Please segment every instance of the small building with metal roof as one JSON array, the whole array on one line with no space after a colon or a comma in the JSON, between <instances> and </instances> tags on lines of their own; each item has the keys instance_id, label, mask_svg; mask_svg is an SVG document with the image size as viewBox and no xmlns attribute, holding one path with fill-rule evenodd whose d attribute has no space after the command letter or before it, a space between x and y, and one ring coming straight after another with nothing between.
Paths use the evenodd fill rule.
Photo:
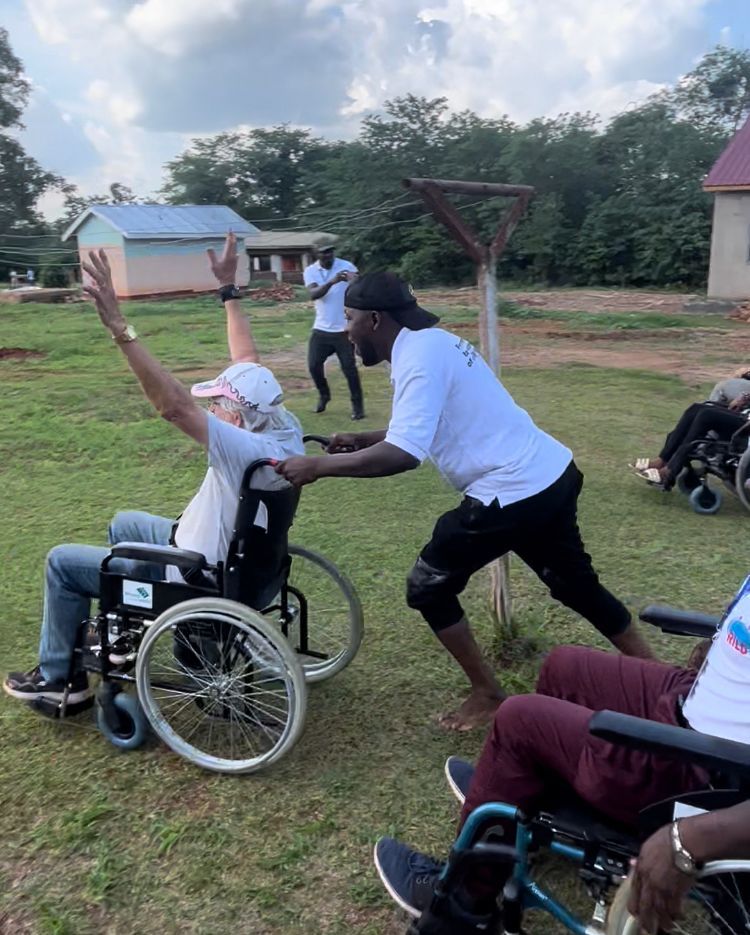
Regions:
<instances>
[{"instance_id":1,"label":"small building with metal roof","mask_svg":"<svg viewBox=\"0 0 750 935\"><path fill-rule=\"evenodd\" d=\"M712 168L703 184L704 190L715 195L708 293L709 297L736 300L750 300L750 117L735 135Z\"/></svg>"},{"instance_id":2,"label":"small building with metal roof","mask_svg":"<svg viewBox=\"0 0 750 935\"><path fill-rule=\"evenodd\" d=\"M258 228L246 221L230 208L219 205L103 204L92 204L62 235L63 242L76 236L80 259L85 260L89 251L104 249L112 267L115 289L119 297L132 297L209 291L216 288L216 282L209 268L206 253L207 248L222 249L225 236L231 229L238 237L238 281L243 285L248 279L248 260L243 245L246 237L260 233Z\"/></svg>"},{"instance_id":3,"label":"small building with metal roof","mask_svg":"<svg viewBox=\"0 0 750 935\"><path fill-rule=\"evenodd\" d=\"M246 238L245 247L249 260L249 268L250 280L268 279L299 284L303 282L303 272L306 266L313 262L315 246L321 242L334 243L337 238L331 234L319 231L276 231L268 230L258 232Z\"/></svg>"}]
</instances>

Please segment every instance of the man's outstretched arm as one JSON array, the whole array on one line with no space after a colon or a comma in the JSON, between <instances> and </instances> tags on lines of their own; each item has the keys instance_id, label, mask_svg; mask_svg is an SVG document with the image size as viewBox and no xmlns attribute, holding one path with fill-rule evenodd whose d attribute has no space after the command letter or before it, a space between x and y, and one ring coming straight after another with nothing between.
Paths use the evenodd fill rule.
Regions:
<instances>
[{"instance_id":1,"label":"man's outstretched arm","mask_svg":"<svg viewBox=\"0 0 750 935\"><path fill-rule=\"evenodd\" d=\"M224 303L227 317L227 334L230 358L233 363L244 362L261 363L248 316L243 313L240 301L236 299L230 299ZM227 235L222 255L218 257L213 249L209 248L207 252L211 269L220 286L236 285L238 259L236 249L236 235L232 231Z\"/></svg>"},{"instance_id":2,"label":"man's outstretched arm","mask_svg":"<svg viewBox=\"0 0 750 935\"><path fill-rule=\"evenodd\" d=\"M153 357L139 339L117 343L150 402L161 416L204 446L208 445L208 414L196 404L188 390ZM105 251L101 249L98 254L93 251L89 253L89 263L84 262L82 266L92 281L84 287L84 291L93 298L101 321L115 339L121 339L125 334L127 323L122 313L113 287L110 267Z\"/></svg>"},{"instance_id":3,"label":"man's outstretched arm","mask_svg":"<svg viewBox=\"0 0 750 935\"><path fill-rule=\"evenodd\" d=\"M296 486L302 486L313 482L323 477L354 477L367 478L389 476L417 468L420 464L419 460L396 446L384 441L380 441L370 446L354 452L320 456L294 457L281 462L275 470Z\"/></svg>"}]
</instances>

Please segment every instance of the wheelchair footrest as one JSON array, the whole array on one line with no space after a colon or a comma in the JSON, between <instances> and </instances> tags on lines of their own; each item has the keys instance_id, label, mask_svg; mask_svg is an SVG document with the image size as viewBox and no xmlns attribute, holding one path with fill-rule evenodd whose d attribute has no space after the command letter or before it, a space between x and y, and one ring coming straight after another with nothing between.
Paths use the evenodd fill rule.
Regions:
<instances>
[{"instance_id":1,"label":"wheelchair footrest","mask_svg":"<svg viewBox=\"0 0 750 935\"><path fill-rule=\"evenodd\" d=\"M38 713L50 719L66 719L77 715L91 709L94 704L93 696L76 703L68 703L65 708L64 715L61 703L53 699L42 697L34 699L29 706Z\"/></svg>"}]
</instances>

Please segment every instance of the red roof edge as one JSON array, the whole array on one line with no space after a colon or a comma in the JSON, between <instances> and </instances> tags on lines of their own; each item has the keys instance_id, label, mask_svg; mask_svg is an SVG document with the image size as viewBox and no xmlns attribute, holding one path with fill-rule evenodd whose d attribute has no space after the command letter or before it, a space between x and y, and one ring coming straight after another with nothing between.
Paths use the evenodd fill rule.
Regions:
<instances>
[{"instance_id":1,"label":"red roof edge","mask_svg":"<svg viewBox=\"0 0 750 935\"><path fill-rule=\"evenodd\" d=\"M736 134L735 134L710 171L703 184L704 188L745 187L750 186L750 117Z\"/></svg>"}]
</instances>

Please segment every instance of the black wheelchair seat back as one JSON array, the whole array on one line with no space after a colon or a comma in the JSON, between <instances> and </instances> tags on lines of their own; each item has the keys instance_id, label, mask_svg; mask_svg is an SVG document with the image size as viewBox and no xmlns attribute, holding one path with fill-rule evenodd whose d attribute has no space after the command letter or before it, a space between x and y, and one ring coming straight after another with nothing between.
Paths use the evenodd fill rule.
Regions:
<instances>
[{"instance_id":1,"label":"black wheelchair seat back","mask_svg":"<svg viewBox=\"0 0 750 935\"><path fill-rule=\"evenodd\" d=\"M293 522L299 499L299 490L291 485L275 490L264 490L250 487L250 479L254 471L269 462L261 461L250 465L246 470L241 487L238 508L223 575L223 595L260 611L269 605L284 581L288 568L288 533Z\"/></svg>"},{"instance_id":2,"label":"black wheelchair seat back","mask_svg":"<svg viewBox=\"0 0 750 935\"><path fill-rule=\"evenodd\" d=\"M693 810L706 811L713 811L738 805L747 800L749 791L738 788L708 788L668 798L653 804L642 810L639 815L639 827L643 838L647 837L661 827L677 819L695 813Z\"/></svg>"}]
</instances>

